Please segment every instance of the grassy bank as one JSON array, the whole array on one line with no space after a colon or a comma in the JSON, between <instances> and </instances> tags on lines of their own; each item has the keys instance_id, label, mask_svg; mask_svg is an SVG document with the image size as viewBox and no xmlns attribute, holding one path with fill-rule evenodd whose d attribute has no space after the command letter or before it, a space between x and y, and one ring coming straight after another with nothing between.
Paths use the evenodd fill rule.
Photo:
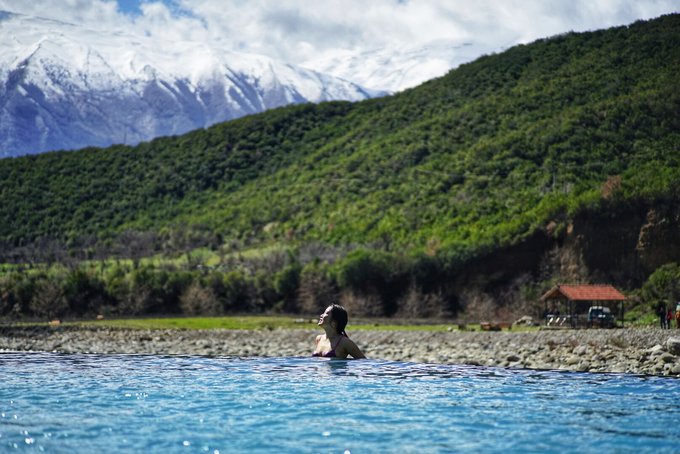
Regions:
<instances>
[{"instance_id":1,"label":"grassy bank","mask_svg":"<svg viewBox=\"0 0 680 454\"><path fill-rule=\"evenodd\" d=\"M223 316L219 317L188 317L134 318L103 320L72 321L62 322L61 326L119 328L128 329L173 329L196 330L226 329L233 330L262 330L285 329L317 329L316 319L287 316ZM395 320L390 320L386 322L382 320L360 319L348 326L347 331L424 331L428 332L458 330L458 325L451 323L417 323ZM20 324L26 326L46 326L48 322L21 322ZM480 330L480 325L466 325L466 330Z\"/></svg>"}]
</instances>

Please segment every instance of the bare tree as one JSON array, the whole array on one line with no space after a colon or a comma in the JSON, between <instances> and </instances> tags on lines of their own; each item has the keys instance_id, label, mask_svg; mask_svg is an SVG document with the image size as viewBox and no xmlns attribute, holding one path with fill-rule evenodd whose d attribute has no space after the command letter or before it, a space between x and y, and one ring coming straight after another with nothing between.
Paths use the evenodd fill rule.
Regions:
<instances>
[{"instance_id":1,"label":"bare tree","mask_svg":"<svg viewBox=\"0 0 680 454\"><path fill-rule=\"evenodd\" d=\"M216 297L212 289L203 287L197 283L193 283L180 295L180 306L184 314L191 315L220 315L224 312L221 304Z\"/></svg>"},{"instance_id":2,"label":"bare tree","mask_svg":"<svg viewBox=\"0 0 680 454\"><path fill-rule=\"evenodd\" d=\"M489 295L478 289L469 289L462 292L460 296L460 301L462 309L461 320L467 323L486 322L492 321L495 316L497 306L493 298Z\"/></svg>"},{"instance_id":3,"label":"bare tree","mask_svg":"<svg viewBox=\"0 0 680 454\"><path fill-rule=\"evenodd\" d=\"M397 317L410 319L419 318L442 318L450 316L446 300L440 293L431 293L425 294L413 283L404 295L398 301Z\"/></svg>"},{"instance_id":4,"label":"bare tree","mask_svg":"<svg viewBox=\"0 0 680 454\"><path fill-rule=\"evenodd\" d=\"M300 310L304 313L309 314L316 314L321 312L325 307L338 301L337 291L331 280L320 271L316 270L303 270L300 277L299 295L298 296Z\"/></svg>"},{"instance_id":5,"label":"bare tree","mask_svg":"<svg viewBox=\"0 0 680 454\"><path fill-rule=\"evenodd\" d=\"M35 290L29 304L29 309L37 316L42 317L53 318L62 316L68 311L69 307L68 302L61 287L51 279L45 279L37 282Z\"/></svg>"},{"instance_id":6,"label":"bare tree","mask_svg":"<svg viewBox=\"0 0 680 454\"><path fill-rule=\"evenodd\" d=\"M358 316L375 317L383 316L384 312L382 300L377 292L370 291L360 294L350 290L344 290L340 296L340 303L351 313Z\"/></svg>"}]
</instances>

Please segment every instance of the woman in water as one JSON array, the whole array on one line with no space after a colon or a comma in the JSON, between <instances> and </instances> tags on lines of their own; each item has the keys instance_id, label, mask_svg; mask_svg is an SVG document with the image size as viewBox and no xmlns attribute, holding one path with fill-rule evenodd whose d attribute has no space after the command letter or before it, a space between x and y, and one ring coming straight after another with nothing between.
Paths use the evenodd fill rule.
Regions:
<instances>
[{"instance_id":1,"label":"woman in water","mask_svg":"<svg viewBox=\"0 0 680 454\"><path fill-rule=\"evenodd\" d=\"M334 304L327 307L325 311L320 316L318 324L324 329L325 334L317 336L315 342L315 348L313 356L337 358L346 359L349 355L356 359L365 358L365 356L358 347L346 334L345 329L348 319L347 311L340 305Z\"/></svg>"}]
</instances>

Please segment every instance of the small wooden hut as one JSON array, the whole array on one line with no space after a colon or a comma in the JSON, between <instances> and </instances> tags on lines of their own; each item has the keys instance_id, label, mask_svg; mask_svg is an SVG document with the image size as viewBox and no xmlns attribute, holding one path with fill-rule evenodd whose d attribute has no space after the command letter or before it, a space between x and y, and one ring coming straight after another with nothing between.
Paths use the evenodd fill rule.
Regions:
<instances>
[{"instance_id":1,"label":"small wooden hut","mask_svg":"<svg viewBox=\"0 0 680 454\"><path fill-rule=\"evenodd\" d=\"M618 320L623 326L624 312L624 302L626 298L623 294L611 285L578 285L558 284L540 298L545 304L545 323L551 325L566 325L574 328L586 325L589 308L593 306L600 307L607 307L614 315L617 304L619 310Z\"/></svg>"}]
</instances>

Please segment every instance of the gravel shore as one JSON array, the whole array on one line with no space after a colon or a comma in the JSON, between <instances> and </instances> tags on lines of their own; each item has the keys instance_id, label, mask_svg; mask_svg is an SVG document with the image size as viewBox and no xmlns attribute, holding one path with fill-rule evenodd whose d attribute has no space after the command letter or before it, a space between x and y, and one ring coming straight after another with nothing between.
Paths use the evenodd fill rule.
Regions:
<instances>
[{"instance_id":1,"label":"gravel shore","mask_svg":"<svg viewBox=\"0 0 680 454\"><path fill-rule=\"evenodd\" d=\"M649 328L626 328L609 330L544 330L525 332L508 331L488 332L358 331L351 333L352 338L370 358L402 361L541 369L680 376L680 331ZM234 330L144 330L95 327L85 328L64 326L39 327L0 326L0 351L52 351L61 352L202 355L225 356L308 356L312 350L313 338L321 331L310 329L285 329L246 331Z\"/></svg>"}]
</instances>

